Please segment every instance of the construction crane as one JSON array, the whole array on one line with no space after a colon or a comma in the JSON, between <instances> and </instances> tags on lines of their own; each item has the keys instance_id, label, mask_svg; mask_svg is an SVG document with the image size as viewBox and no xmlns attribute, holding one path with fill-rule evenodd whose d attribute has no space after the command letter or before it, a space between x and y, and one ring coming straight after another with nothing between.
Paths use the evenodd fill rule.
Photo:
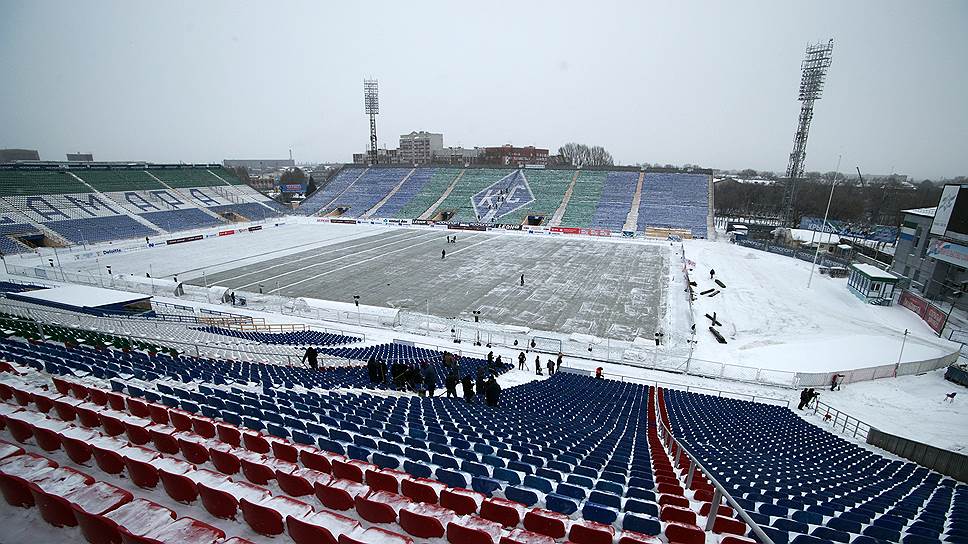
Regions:
<instances>
[{"instance_id":1,"label":"construction crane","mask_svg":"<svg viewBox=\"0 0 968 544\"><path fill-rule=\"evenodd\" d=\"M856 168L858 174L859 180L862 186L862 187L866 187L866 183L859 169L859 166L854 167Z\"/></svg>"}]
</instances>

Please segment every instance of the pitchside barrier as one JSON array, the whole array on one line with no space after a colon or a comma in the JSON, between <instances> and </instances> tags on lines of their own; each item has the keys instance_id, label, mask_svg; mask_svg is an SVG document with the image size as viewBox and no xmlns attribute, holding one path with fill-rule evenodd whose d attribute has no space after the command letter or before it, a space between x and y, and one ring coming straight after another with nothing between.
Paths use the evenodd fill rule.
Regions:
<instances>
[{"instance_id":1,"label":"pitchside barrier","mask_svg":"<svg viewBox=\"0 0 968 544\"><path fill-rule=\"evenodd\" d=\"M470 344L481 338L481 345L505 346L514 349L530 349L530 340L535 337L536 347L533 351L554 355L561 352L564 356L695 376L793 388L827 386L835 374L845 375L841 383L847 383L921 373L945 367L958 359L957 351L942 357L921 361L818 373L786 371L760 368L695 358L689 354L674 353L668 348L646 349L627 342L607 339L597 344L566 342L556 338L537 336L530 331L518 333L487 330L488 324L476 324L407 311L398 310L385 314L310 307L304 300L276 296L280 304L261 308L252 304L260 294L243 293L254 310L277 311L285 314L350 325L362 326L402 328L408 333L462 340ZM8 265L8 272L27 277L106 287L113 287L113 275L95 275L88 272L72 273L54 268L23 267ZM185 284L183 298L200 302L211 302L209 289ZM150 292L151 285L137 285L139 292Z\"/></svg>"},{"instance_id":2,"label":"pitchside barrier","mask_svg":"<svg viewBox=\"0 0 968 544\"><path fill-rule=\"evenodd\" d=\"M968 456L939 448L884 432L873 427L867 437L867 443L910 460L920 465L953 478L964 483L968 483Z\"/></svg>"}]
</instances>

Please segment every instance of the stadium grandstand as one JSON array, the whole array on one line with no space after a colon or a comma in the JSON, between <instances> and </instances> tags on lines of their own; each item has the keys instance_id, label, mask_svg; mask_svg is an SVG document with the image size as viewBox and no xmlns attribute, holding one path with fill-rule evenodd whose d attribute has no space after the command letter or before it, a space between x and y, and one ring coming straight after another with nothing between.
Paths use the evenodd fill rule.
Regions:
<instances>
[{"instance_id":1,"label":"stadium grandstand","mask_svg":"<svg viewBox=\"0 0 968 544\"><path fill-rule=\"evenodd\" d=\"M193 229L214 227L235 221L262 220L282 214L284 207L244 184L233 174L218 165L191 166L171 165L124 165L92 163L88 165L0 165L0 250L7 254L27 251L36 246L82 244L146 237Z\"/></svg>"}]
</instances>

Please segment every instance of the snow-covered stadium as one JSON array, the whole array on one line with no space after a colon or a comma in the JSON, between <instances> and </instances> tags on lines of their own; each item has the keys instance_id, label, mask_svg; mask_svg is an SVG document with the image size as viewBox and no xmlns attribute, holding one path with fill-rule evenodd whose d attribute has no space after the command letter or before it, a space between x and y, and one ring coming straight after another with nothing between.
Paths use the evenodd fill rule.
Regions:
<instances>
[{"instance_id":1,"label":"snow-covered stadium","mask_svg":"<svg viewBox=\"0 0 968 544\"><path fill-rule=\"evenodd\" d=\"M0 166L0 211L5 272L0 301L0 481L3 542L190 543L576 543L968 543L965 404L942 402L955 386L942 377L962 346L939 336L908 307L873 305L848 291L846 279L813 273L810 262L734 244L713 227L712 177L706 171L678 172L632 168L341 167L293 211L262 195L219 166L91 163ZM451 371L478 390L477 398L444 395ZM401 370L428 362L411 389ZM929 464L923 452L906 454L895 443L906 440L910 448L936 448ZM374 378L372 360L387 362L391 379ZM801 391L809 386L823 393L798 410ZM310 345L318 351L318 371L303 356Z\"/></svg>"}]
</instances>

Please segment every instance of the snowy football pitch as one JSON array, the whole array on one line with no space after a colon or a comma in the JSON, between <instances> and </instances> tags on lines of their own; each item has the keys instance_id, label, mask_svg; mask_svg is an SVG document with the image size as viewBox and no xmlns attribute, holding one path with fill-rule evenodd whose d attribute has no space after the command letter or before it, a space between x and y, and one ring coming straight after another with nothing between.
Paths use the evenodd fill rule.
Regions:
<instances>
[{"instance_id":1,"label":"snowy football pitch","mask_svg":"<svg viewBox=\"0 0 968 544\"><path fill-rule=\"evenodd\" d=\"M273 294L350 302L359 294L361 304L381 306L425 312L442 317L471 317L473 310L480 310L482 320L567 333L581 333L630 340L637 336L651 337L664 318L669 270L669 251L666 246L579 238L563 238L486 232L397 229L377 232L373 234L209 274L203 281L235 290ZM446 243L446 236L457 235L457 243ZM525 274L525 286L520 285L520 274ZM191 282L202 285L202 277Z\"/></svg>"}]
</instances>

